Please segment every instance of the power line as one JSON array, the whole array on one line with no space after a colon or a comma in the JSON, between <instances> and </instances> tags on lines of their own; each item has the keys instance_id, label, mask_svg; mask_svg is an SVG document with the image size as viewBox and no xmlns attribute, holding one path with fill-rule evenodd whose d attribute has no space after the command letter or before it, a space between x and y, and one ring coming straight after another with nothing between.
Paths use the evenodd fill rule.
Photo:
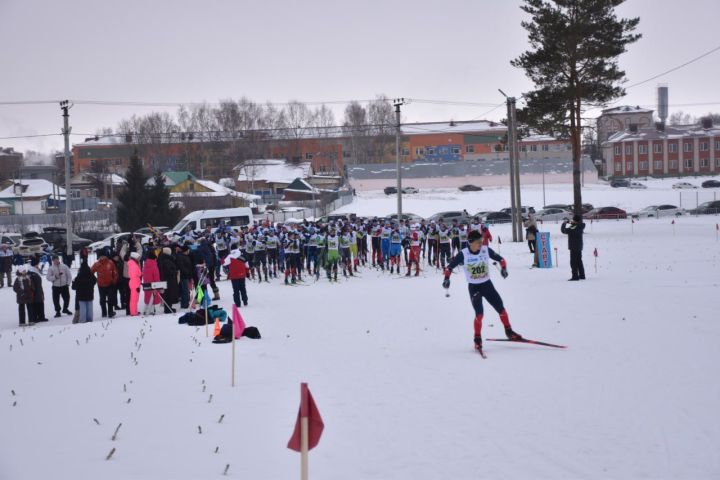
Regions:
<instances>
[{"instance_id":1,"label":"power line","mask_svg":"<svg viewBox=\"0 0 720 480\"><path fill-rule=\"evenodd\" d=\"M24 135L14 136L0 137L0 140L17 139L35 138L40 137L60 136L63 134L61 133L57 133L53 134L42 134Z\"/></svg>"},{"instance_id":2,"label":"power line","mask_svg":"<svg viewBox=\"0 0 720 480\"><path fill-rule=\"evenodd\" d=\"M673 72L693 63L719 50L720 50L720 45L686 62L649 78L636 83L630 85L624 88L627 89L632 88L646 83L656 79L669 73Z\"/></svg>"},{"instance_id":3,"label":"power line","mask_svg":"<svg viewBox=\"0 0 720 480\"><path fill-rule=\"evenodd\" d=\"M485 117L499 108L505 105L505 103L499 103L501 104L496 104L489 110L473 118L472 120L476 120L482 117Z\"/></svg>"}]
</instances>

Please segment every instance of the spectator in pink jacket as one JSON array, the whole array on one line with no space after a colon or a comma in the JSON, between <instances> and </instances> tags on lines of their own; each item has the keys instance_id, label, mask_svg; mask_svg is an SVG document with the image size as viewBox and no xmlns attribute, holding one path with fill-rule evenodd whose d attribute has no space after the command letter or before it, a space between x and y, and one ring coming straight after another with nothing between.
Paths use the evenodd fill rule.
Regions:
<instances>
[{"instance_id":1,"label":"spectator in pink jacket","mask_svg":"<svg viewBox=\"0 0 720 480\"><path fill-rule=\"evenodd\" d=\"M157 258L154 251L150 250L147 254L146 259L143 265L142 274L142 282L145 284L155 282L160 282L160 275L157 263ZM156 290L145 290L144 295L144 304L149 306L151 298L153 306L161 303L161 298L160 291Z\"/></svg>"},{"instance_id":2,"label":"spectator in pink jacket","mask_svg":"<svg viewBox=\"0 0 720 480\"><path fill-rule=\"evenodd\" d=\"M130 291L129 308L131 316L138 316L138 308L139 294L142 281L141 280L142 275L140 267L138 263L141 257L139 253L133 251L127 264L129 282L128 287Z\"/></svg>"}]
</instances>

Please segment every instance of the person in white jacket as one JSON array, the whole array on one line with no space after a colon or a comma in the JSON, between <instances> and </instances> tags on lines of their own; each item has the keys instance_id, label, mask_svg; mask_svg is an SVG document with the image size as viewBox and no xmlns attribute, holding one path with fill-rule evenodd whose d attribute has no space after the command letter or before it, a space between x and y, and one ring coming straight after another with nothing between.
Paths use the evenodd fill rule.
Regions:
<instances>
[{"instance_id":1,"label":"person in white jacket","mask_svg":"<svg viewBox=\"0 0 720 480\"><path fill-rule=\"evenodd\" d=\"M62 313L72 315L68 308L70 298L69 287L72 280L70 268L66 264L62 263L57 255L53 255L51 265L48 269L46 276L47 280L51 282L52 286L52 295L55 312L55 318L61 317L60 297L62 297L63 303Z\"/></svg>"}]
</instances>

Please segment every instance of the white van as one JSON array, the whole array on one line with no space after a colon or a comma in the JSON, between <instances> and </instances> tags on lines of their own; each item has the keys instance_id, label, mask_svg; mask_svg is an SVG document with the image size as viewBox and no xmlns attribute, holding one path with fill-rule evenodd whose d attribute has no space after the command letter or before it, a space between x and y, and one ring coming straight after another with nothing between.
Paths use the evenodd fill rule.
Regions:
<instances>
[{"instance_id":1,"label":"white van","mask_svg":"<svg viewBox=\"0 0 720 480\"><path fill-rule=\"evenodd\" d=\"M208 226L215 228L219 222L224 222L225 225L239 227L253 223L253 216L251 208L243 207L239 208L234 208L211 210L202 210L193 212L187 215L167 233L176 232L185 232L188 228L197 231L203 230Z\"/></svg>"}]
</instances>

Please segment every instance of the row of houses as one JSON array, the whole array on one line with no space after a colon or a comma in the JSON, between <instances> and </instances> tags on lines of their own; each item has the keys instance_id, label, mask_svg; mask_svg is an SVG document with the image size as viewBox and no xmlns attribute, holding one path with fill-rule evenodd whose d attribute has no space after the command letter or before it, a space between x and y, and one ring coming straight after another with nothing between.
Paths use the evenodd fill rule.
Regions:
<instances>
[{"instance_id":1,"label":"row of houses","mask_svg":"<svg viewBox=\"0 0 720 480\"><path fill-rule=\"evenodd\" d=\"M314 175L310 162L291 163L281 159L259 159L235 167L234 176L222 179L218 182L198 178L190 171L167 171L162 173L165 185L169 188L171 200L186 211L211 208L229 208L241 206L253 206L288 201L309 200L328 192L336 191L343 184L340 176ZM28 178L9 180L0 185L0 215L51 213L65 210L66 190L48 178L55 178L52 165L45 169L35 169L35 176L47 178ZM72 176L70 195L72 211L85 210L112 209L120 192L125 188L125 180L121 175L84 172ZM155 180L152 176L148 181L148 186L154 185Z\"/></svg>"}]
</instances>

